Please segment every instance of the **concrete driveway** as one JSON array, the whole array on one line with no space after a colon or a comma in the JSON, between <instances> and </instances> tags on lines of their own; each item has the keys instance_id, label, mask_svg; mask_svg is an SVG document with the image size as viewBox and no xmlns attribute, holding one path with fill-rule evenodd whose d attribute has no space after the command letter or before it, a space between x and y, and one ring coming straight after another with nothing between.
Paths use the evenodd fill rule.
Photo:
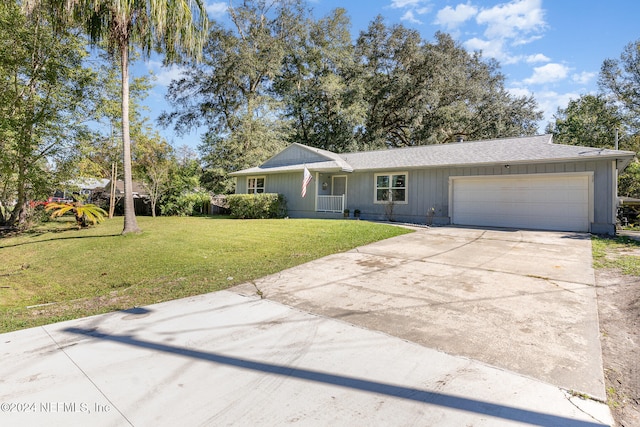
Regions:
<instances>
[{"instance_id":1,"label":"concrete driveway","mask_svg":"<svg viewBox=\"0 0 640 427\"><path fill-rule=\"evenodd\" d=\"M255 294L258 289L263 297L307 311L343 320L370 329L379 331L452 354L465 356L605 400L605 394L590 235L574 233L444 227L435 227L365 246L352 251L327 257L236 288L245 295Z\"/></svg>"},{"instance_id":2,"label":"concrete driveway","mask_svg":"<svg viewBox=\"0 0 640 427\"><path fill-rule=\"evenodd\" d=\"M249 426L310 425L376 425L501 426L528 425L586 427L613 425L607 405L577 396L571 389L601 397L603 386L588 235L446 228L432 228L331 256L229 290L0 335L0 425L97 426L245 425Z\"/></svg>"}]
</instances>

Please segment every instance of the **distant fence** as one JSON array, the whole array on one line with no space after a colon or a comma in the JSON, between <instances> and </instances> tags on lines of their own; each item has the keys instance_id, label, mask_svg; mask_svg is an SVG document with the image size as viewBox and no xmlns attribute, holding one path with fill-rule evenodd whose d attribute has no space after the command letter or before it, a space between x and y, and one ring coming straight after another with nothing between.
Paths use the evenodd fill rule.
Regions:
<instances>
[{"instance_id":1,"label":"distant fence","mask_svg":"<svg viewBox=\"0 0 640 427\"><path fill-rule=\"evenodd\" d=\"M219 195L211 198L211 202L210 202L208 211L210 215L226 215L230 213L225 195Z\"/></svg>"}]
</instances>

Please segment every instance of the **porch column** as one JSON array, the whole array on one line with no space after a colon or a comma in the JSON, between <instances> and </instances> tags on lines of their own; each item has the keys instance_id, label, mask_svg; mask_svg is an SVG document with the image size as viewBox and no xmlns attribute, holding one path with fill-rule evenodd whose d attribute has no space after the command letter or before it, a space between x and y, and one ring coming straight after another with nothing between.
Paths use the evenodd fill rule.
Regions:
<instances>
[{"instance_id":1,"label":"porch column","mask_svg":"<svg viewBox=\"0 0 640 427\"><path fill-rule=\"evenodd\" d=\"M318 196L319 192L318 188L319 176L319 172L316 172L314 181L315 181L314 204L314 211L317 212L318 210L317 205L318 207Z\"/></svg>"}]
</instances>

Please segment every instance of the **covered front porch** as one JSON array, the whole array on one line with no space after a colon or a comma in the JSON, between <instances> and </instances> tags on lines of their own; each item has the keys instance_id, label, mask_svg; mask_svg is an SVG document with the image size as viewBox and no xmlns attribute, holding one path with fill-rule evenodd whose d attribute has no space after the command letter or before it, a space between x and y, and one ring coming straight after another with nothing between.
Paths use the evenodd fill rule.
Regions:
<instances>
[{"instance_id":1,"label":"covered front porch","mask_svg":"<svg viewBox=\"0 0 640 427\"><path fill-rule=\"evenodd\" d=\"M316 196L315 201L315 212L321 212L342 213L347 205L347 176L343 174L333 174L316 172L315 175Z\"/></svg>"}]
</instances>

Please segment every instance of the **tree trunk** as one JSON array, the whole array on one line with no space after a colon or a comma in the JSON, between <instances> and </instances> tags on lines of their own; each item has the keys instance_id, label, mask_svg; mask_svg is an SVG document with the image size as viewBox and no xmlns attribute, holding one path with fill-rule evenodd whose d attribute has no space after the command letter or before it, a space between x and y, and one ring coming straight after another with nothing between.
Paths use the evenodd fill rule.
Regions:
<instances>
[{"instance_id":1,"label":"tree trunk","mask_svg":"<svg viewBox=\"0 0 640 427\"><path fill-rule=\"evenodd\" d=\"M13 210L7 224L10 226L22 226L26 218L25 211L27 201L26 188L26 167L22 158L18 163L18 180L17 184L18 188L16 200Z\"/></svg>"},{"instance_id":2,"label":"tree trunk","mask_svg":"<svg viewBox=\"0 0 640 427\"><path fill-rule=\"evenodd\" d=\"M135 212L132 187L132 172L131 147L129 125L129 90L128 61L128 42L124 41L121 47L121 62L122 84L122 128L123 150L124 193L124 226L122 234L135 233L142 231L138 228Z\"/></svg>"},{"instance_id":3,"label":"tree trunk","mask_svg":"<svg viewBox=\"0 0 640 427\"><path fill-rule=\"evenodd\" d=\"M116 197L117 175L117 161L112 163L111 182L110 188L109 207L109 211L108 218L111 219L113 218L115 209L116 201Z\"/></svg>"}]
</instances>

